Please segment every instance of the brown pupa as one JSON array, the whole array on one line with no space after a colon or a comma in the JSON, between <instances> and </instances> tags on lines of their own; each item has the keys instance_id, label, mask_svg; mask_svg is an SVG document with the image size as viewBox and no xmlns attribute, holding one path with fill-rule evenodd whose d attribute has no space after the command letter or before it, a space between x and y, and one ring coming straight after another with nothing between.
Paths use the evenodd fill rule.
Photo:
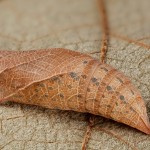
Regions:
<instances>
[{"instance_id":1,"label":"brown pupa","mask_svg":"<svg viewBox=\"0 0 150 150\"><path fill-rule=\"evenodd\" d=\"M88 112L94 114L103 116L128 125L137 129L147 134L150 134L150 123L149 123L145 105L140 93L132 84L130 80L119 71L108 65L100 63L99 61L87 55L69 50L65 49L47 49L49 50L29 51L24 51L20 52L16 51L0 51L0 101L11 101L15 102L41 106L52 109L71 110L82 112Z\"/></svg>"}]
</instances>

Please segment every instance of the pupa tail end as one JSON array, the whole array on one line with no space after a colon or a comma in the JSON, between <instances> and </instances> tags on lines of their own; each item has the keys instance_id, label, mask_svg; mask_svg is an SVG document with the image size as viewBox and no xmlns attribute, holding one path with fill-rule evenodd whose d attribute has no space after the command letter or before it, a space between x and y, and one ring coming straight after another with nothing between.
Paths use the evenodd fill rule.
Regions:
<instances>
[{"instance_id":1,"label":"pupa tail end","mask_svg":"<svg viewBox=\"0 0 150 150\"><path fill-rule=\"evenodd\" d=\"M150 135L150 123L148 117L145 119L141 119L138 126L137 125L137 129L149 135Z\"/></svg>"}]
</instances>

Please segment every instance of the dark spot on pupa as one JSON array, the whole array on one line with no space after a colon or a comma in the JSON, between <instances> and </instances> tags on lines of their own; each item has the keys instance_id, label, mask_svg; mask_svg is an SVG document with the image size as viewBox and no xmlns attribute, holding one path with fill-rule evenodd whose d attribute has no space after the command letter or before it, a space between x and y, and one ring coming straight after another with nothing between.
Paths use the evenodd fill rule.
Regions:
<instances>
[{"instance_id":1,"label":"dark spot on pupa","mask_svg":"<svg viewBox=\"0 0 150 150\"><path fill-rule=\"evenodd\" d=\"M42 83L37 84L41 87L44 87L44 84Z\"/></svg>"},{"instance_id":2,"label":"dark spot on pupa","mask_svg":"<svg viewBox=\"0 0 150 150\"><path fill-rule=\"evenodd\" d=\"M101 67L101 69L105 70L107 73L108 71L109 70L104 67Z\"/></svg>"},{"instance_id":3,"label":"dark spot on pupa","mask_svg":"<svg viewBox=\"0 0 150 150\"><path fill-rule=\"evenodd\" d=\"M48 87L49 90L53 90L53 87Z\"/></svg>"},{"instance_id":4,"label":"dark spot on pupa","mask_svg":"<svg viewBox=\"0 0 150 150\"><path fill-rule=\"evenodd\" d=\"M90 92L90 88L87 88L87 92Z\"/></svg>"},{"instance_id":5,"label":"dark spot on pupa","mask_svg":"<svg viewBox=\"0 0 150 150\"><path fill-rule=\"evenodd\" d=\"M106 107L111 108L111 105L106 105Z\"/></svg>"},{"instance_id":6,"label":"dark spot on pupa","mask_svg":"<svg viewBox=\"0 0 150 150\"><path fill-rule=\"evenodd\" d=\"M78 98L82 98L82 95L80 94L77 95Z\"/></svg>"},{"instance_id":7,"label":"dark spot on pupa","mask_svg":"<svg viewBox=\"0 0 150 150\"><path fill-rule=\"evenodd\" d=\"M55 101L56 101L56 98L53 98L50 100Z\"/></svg>"},{"instance_id":8,"label":"dark spot on pupa","mask_svg":"<svg viewBox=\"0 0 150 150\"><path fill-rule=\"evenodd\" d=\"M70 72L70 74L68 74L72 77L70 78L76 78L77 76L78 75L74 72Z\"/></svg>"},{"instance_id":9,"label":"dark spot on pupa","mask_svg":"<svg viewBox=\"0 0 150 150\"><path fill-rule=\"evenodd\" d=\"M112 110L111 113L115 113L116 112Z\"/></svg>"},{"instance_id":10,"label":"dark spot on pupa","mask_svg":"<svg viewBox=\"0 0 150 150\"><path fill-rule=\"evenodd\" d=\"M33 95L36 97L39 95L37 94Z\"/></svg>"},{"instance_id":11,"label":"dark spot on pupa","mask_svg":"<svg viewBox=\"0 0 150 150\"><path fill-rule=\"evenodd\" d=\"M35 92L38 92L40 90L36 89L35 88Z\"/></svg>"},{"instance_id":12,"label":"dark spot on pupa","mask_svg":"<svg viewBox=\"0 0 150 150\"><path fill-rule=\"evenodd\" d=\"M116 106L118 106L118 104L119 103L115 102Z\"/></svg>"},{"instance_id":13,"label":"dark spot on pupa","mask_svg":"<svg viewBox=\"0 0 150 150\"><path fill-rule=\"evenodd\" d=\"M123 81L118 77L115 78L119 80L119 82L123 83Z\"/></svg>"},{"instance_id":14,"label":"dark spot on pupa","mask_svg":"<svg viewBox=\"0 0 150 150\"><path fill-rule=\"evenodd\" d=\"M133 89L132 91L131 89L131 93L134 95Z\"/></svg>"},{"instance_id":15,"label":"dark spot on pupa","mask_svg":"<svg viewBox=\"0 0 150 150\"><path fill-rule=\"evenodd\" d=\"M111 94L115 93L113 91L109 91L110 95Z\"/></svg>"},{"instance_id":16,"label":"dark spot on pupa","mask_svg":"<svg viewBox=\"0 0 150 150\"><path fill-rule=\"evenodd\" d=\"M51 78L51 81L57 81L59 78L56 76L55 76Z\"/></svg>"},{"instance_id":17,"label":"dark spot on pupa","mask_svg":"<svg viewBox=\"0 0 150 150\"><path fill-rule=\"evenodd\" d=\"M74 72L70 72L69 76L70 74L71 78L75 79L74 80L74 81L78 81L80 78L80 77L76 75L78 74Z\"/></svg>"},{"instance_id":18,"label":"dark spot on pupa","mask_svg":"<svg viewBox=\"0 0 150 150\"><path fill-rule=\"evenodd\" d=\"M99 104L99 100L95 99L95 102L98 102Z\"/></svg>"},{"instance_id":19,"label":"dark spot on pupa","mask_svg":"<svg viewBox=\"0 0 150 150\"><path fill-rule=\"evenodd\" d=\"M106 96L102 95L103 98Z\"/></svg>"},{"instance_id":20,"label":"dark spot on pupa","mask_svg":"<svg viewBox=\"0 0 150 150\"><path fill-rule=\"evenodd\" d=\"M99 86L99 82L96 82L95 85L98 86Z\"/></svg>"},{"instance_id":21,"label":"dark spot on pupa","mask_svg":"<svg viewBox=\"0 0 150 150\"><path fill-rule=\"evenodd\" d=\"M60 84L62 83L60 79L61 78L58 78L57 83Z\"/></svg>"},{"instance_id":22,"label":"dark spot on pupa","mask_svg":"<svg viewBox=\"0 0 150 150\"><path fill-rule=\"evenodd\" d=\"M89 62L87 61L83 61L83 64L87 64Z\"/></svg>"},{"instance_id":23,"label":"dark spot on pupa","mask_svg":"<svg viewBox=\"0 0 150 150\"><path fill-rule=\"evenodd\" d=\"M104 86L107 84L103 82L101 83L103 87Z\"/></svg>"},{"instance_id":24,"label":"dark spot on pupa","mask_svg":"<svg viewBox=\"0 0 150 150\"><path fill-rule=\"evenodd\" d=\"M88 77L85 75L81 75L83 79L86 79Z\"/></svg>"},{"instance_id":25,"label":"dark spot on pupa","mask_svg":"<svg viewBox=\"0 0 150 150\"><path fill-rule=\"evenodd\" d=\"M124 100L123 103L126 104L128 103Z\"/></svg>"},{"instance_id":26,"label":"dark spot on pupa","mask_svg":"<svg viewBox=\"0 0 150 150\"><path fill-rule=\"evenodd\" d=\"M80 79L78 75L77 77L74 78L75 81L78 81Z\"/></svg>"},{"instance_id":27,"label":"dark spot on pupa","mask_svg":"<svg viewBox=\"0 0 150 150\"><path fill-rule=\"evenodd\" d=\"M70 90L72 87L71 85L67 85L67 86Z\"/></svg>"},{"instance_id":28,"label":"dark spot on pupa","mask_svg":"<svg viewBox=\"0 0 150 150\"><path fill-rule=\"evenodd\" d=\"M63 77L62 73L61 75L60 73L59 77Z\"/></svg>"},{"instance_id":29,"label":"dark spot on pupa","mask_svg":"<svg viewBox=\"0 0 150 150\"><path fill-rule=\"evenodd\" d=\"M120 95L120 99L122 100L126 100L125 99L123 95Z\"/></svg>"},{"instance_id":30,"label":"dark spot on pupa","mask_svg":"<svg viewBox=\"0 0 150 150\"><path fill-rule=\"evenodd\" d=\"M45 94L44 97L49 97L49 95L47 94Z\"/></svg>"},{"instance_id":31,"label":"dark spot on pupa","mask_svg":"<svg viewBox=\"0 0 150 150\"><path fill-rule=\"evenodd\" d=\"M94 77L90 79L93 81L91 82L96 82L98 80Z\"/></svg>"},{"instance_id":32,"label":"dark spot on pupa","mask_svg":"<svg viewBox=\"0 0 150 150\"><path fill-rule=\"evenodd\" d=\"M64 98L64 95L61 93L58 95L62 98Z\"/></svg>"},{"instance_id":33,"label":"dark spot on pupa","mask_svg":"<svg viewBox=\"0 0 150 150\"><path fill-rule=\"evenodd\" d=\"M134 112L136 111L131 107L130 106L130 110Z\"/></svg>"},{"instance_id":34,"label":"dark spot on pupa","mask_svg":"<svg viewBox=\"0 0 150 150\"><path fill-rule=\"evenodd\" d=\"M113 94L112 99L114 99L115 101L116 97L115 94L114 96Z\"/></svg>"},{"instance_id":35,"label":"dark spot on pupa","mask_svg":"<svg viewBox=\"0 0 150 150\"><path fill-rule=\"evenodd\" d=\"M108 91L111 91L112 89L112 87L110 86L108 86L106 87Z\"/></svg>"},{"instance_id":36,"label":"dark spot on pupa","mask_svg":"<svg viewBox=\"0 0 150 150\"><path fill-rule=\"evenodd\" d=\"M120 94L118 91L114 92L118 95Z\"/></svg>"}]
</instances>

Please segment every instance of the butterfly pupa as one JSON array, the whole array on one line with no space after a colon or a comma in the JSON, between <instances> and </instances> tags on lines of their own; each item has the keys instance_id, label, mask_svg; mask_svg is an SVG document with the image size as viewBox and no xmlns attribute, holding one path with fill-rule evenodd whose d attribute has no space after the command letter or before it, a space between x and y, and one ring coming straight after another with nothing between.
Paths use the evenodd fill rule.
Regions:
<instances>
[{"instance_id":1,"label":"butterfly pupa","mask_svg":"<svg viewBox=\"0 0 150 150\"><path fill-rule=\"evenodd\" d=\"M71 110L79 112L88 112L92 114L99 115L108 118L112 119L118 122L123 123L139 130L147 134L150 134L150 125L147 114L145 105L141 95L139 91L135 88L131 82L123 73L119 71L107 64L102 64L97 60L88 55L73 51L65 49L54 49L43 50L33 51L24 51L20 52L16 51L0 51L0 102L10 101L27 104L40 106L52 109Z\"/></svg>"}]
</instances>

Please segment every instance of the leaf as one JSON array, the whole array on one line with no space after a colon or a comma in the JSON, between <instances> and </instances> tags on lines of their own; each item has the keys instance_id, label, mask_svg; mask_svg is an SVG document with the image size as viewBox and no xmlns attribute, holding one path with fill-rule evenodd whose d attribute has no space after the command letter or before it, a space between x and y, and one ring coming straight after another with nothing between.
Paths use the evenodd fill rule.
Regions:
<instances>
[{"instance_id":1,"label":"leaf","mask_svg":"<svg viewBox=\"0 0 150 150\"><path fill-rule=\"evenodd\" d=\"M0 18L1 22L0 35L0 45L1 49L21 50L28 49L37 49L53 47L61 47L75 50L79 50L86 53L90 52L99 51L101 40L101 33L98 21L98 13L95 1L86 0L82 1L69 1L63 0L58 4L57 0L46 1L20 1L0 1ZM31 149L80 149L86 127L85 114L71 112L69 111L58 111L14 104L0 106L0 138L1 136L0 147L4 149ZM110 36L110 43L107 55L107 62L120 70L130 77L133 83L140 89L146 103L149 104L149 70L148 66L150 53L148 48L149 44L148 35L149 31L148 6L148 1L134 1L106 1L111 33ZM88 149L149 149L150 138L142 133L124 125L105 119L101 117L97 117L99 124L93 129L92 136L88 145ZM4 54L0 54L0 57L6 57L7 52ZM99 54L92 54L93 57L99 57ZM143 20L141 25L140 20ZM143 44L147 46L142 47Z\"/></svg>"}]
</instances>

